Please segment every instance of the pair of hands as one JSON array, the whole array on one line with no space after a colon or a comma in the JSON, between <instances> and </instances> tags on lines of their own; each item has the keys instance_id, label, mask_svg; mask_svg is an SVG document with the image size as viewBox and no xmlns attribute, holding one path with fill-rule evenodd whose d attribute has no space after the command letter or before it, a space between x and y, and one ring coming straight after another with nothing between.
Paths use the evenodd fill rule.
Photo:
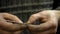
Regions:
<instances>
[{"instance_id":1,"label":"pair of hands","mask_svg":"<svg viewBox=\"0 0 60 34\"><path fill-rule=\"evenodd\" d=\"M25 25L17 16L11 14L5 13L0 13L0 25L1 29L9 31L16 31L20 30L20 31L27 27L28 25L28 29L32 31L45 31L52 27L57 27L57 18L55 14L55 13L52 12L47 10L48 11L44 11L31 15L29 19L26 23ZM36 20L39 20L43 23L39 25L33 25ZM27 24L27 25L26 26L26 24ZM7 28L8 28L8 29L7 30Z\"/></svg>"}]
</instances>

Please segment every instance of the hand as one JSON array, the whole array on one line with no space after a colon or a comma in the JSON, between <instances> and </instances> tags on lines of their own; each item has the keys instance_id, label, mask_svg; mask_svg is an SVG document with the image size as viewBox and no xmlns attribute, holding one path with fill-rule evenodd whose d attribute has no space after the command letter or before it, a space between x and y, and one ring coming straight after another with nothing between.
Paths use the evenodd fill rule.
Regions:
<instances>
[{"instance_id":1,"label":"hand","mask_svg":"<svg viewBox=\"0 0 60 34\"><path fill-rule=\"evenodd\" d=\"M11 31L16 31L22 29L24 29L26 27L24 23L23 25L23 22L16 16L11 14L5 13L0 13L0 27L2 30Z\"/></svg>"},{"instance_id":2,"label":"hand","mask_svg":"<svg viewBox=\"0 0 60 34\"><path fill-rule=\"evenodd\" d=\"M55 11L46 10L32 15L31 15L28 21L26 22L31 25L28 25L28 29L33 33L34 31L34 33L38 32L42 32L49 31L49 30L54 28L54 30L52 31L56 32L58 23L58 19L55 13L53 12ZM39 25L33 25L36 20L39 20L43 23Z\"/></svg>"}]
</instances>

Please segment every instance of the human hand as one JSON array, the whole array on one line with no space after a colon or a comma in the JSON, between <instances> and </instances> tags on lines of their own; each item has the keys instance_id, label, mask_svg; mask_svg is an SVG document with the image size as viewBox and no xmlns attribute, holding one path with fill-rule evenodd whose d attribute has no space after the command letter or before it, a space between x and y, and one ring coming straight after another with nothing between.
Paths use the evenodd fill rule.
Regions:
<instances>
[{"instance_id":1,"label":"human hand","mask_svg":"<svg viewBox=\"0 0 60 34\"><path fill-rule=\"evenodd\" d=\"M29 20L27 21L27 24L30 24L28 25L28 28L33 33L34 32L34 34L37 34L37 32L40 32L41 33L41 32L49 31L50 30L52 31L52 29L53 29L53 31L56 33L57 30L57 25L58 25L58 19L55 13L53 10L47 10L37 13L30 16ZM34 23L36 20L40 20L42 23L40 25L34 25ZM54 29L53 28L54 28ZM46 32L47 33L47 32ZM45 33L44 33L45 34Z\"/></svg>"}]
</instances>

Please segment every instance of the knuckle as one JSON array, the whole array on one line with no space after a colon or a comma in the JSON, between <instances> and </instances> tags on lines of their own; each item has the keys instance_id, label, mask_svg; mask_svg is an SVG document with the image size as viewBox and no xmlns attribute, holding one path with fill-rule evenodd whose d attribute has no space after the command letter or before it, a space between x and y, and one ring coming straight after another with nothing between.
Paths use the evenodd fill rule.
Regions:
<instances>
[{"instance_id":1,"label":"knuckle","mask_svg":"<svg viewBox=\"0 0 60 34\"><path fill-rule=\"evenodd\" d=\"M36 14L34 14L30 16L35 17L36 17Z\"/></svg>"},{"instance_id":2,"label":"knuckle","mask_svg":"<svg viewBox=\"0 0 60 34\"><path fill-rule=\"evenodd\" d=\"M18 16L14 15L12 16L16 17Z\"/></svg>"},{"instance_id":3,"label":"knuckle","mask_svg":"<svg viewBox=\"0 0 60 34\"><path fill-rule=\"evenodd\" d=\"M10 14L8 13L2 13L5 14Z\"/></svg>"}]
</instances>

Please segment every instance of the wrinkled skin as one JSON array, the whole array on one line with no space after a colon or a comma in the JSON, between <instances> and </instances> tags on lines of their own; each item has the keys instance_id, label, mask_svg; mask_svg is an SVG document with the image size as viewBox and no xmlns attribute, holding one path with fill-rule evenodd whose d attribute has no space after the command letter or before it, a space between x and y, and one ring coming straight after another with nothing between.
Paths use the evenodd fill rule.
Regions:
<instances>
[{"instance_id":1,"label":"wrinkled skin","mask_svg":"<svg viewBox=\"0 0 60 34\"><path fill-rule=\"evenodd\" d=\"M30 30L31 34L56 34L58 25L58 21L60 13L60 11L54 10L44 10L44 11L31 15L28 21L26 22L30 25L28 25L28 30ZM38 19L43 23L39 25L34 25L34 23L37 19L38 21Z\"/></svg>"},{"instance_id":2,"label":"wrinkled skin","mask_svg":"<svg viewBox=\"0 0 60 34\"><path fill-rule=\"evenodd\" d=\"M28 22L24 24L19 18L14 15L6 13L0 13L0 34L21 34L24 29L27 28L31 33L32 34L56 34L58 25L58 20L60 16L58 15L60 15L60 11L54 10L44 10L44 11L31 15L28 21L26 21ZM39 25L34 25L34 23L36 20L40 20L42 23Z\"/></svg>"},{"instance_id":3,"label":"wrinkled skin","mask_svg":"<svg viewBox=\"0 0 60 34\"><path fill-rule=\"evenodd\" d=\"M11 14L5 13L0 13L0 34L21 34L21 33L25 27L26 27L20 19L16 16Z\"/></svg>"}]
</instances>

